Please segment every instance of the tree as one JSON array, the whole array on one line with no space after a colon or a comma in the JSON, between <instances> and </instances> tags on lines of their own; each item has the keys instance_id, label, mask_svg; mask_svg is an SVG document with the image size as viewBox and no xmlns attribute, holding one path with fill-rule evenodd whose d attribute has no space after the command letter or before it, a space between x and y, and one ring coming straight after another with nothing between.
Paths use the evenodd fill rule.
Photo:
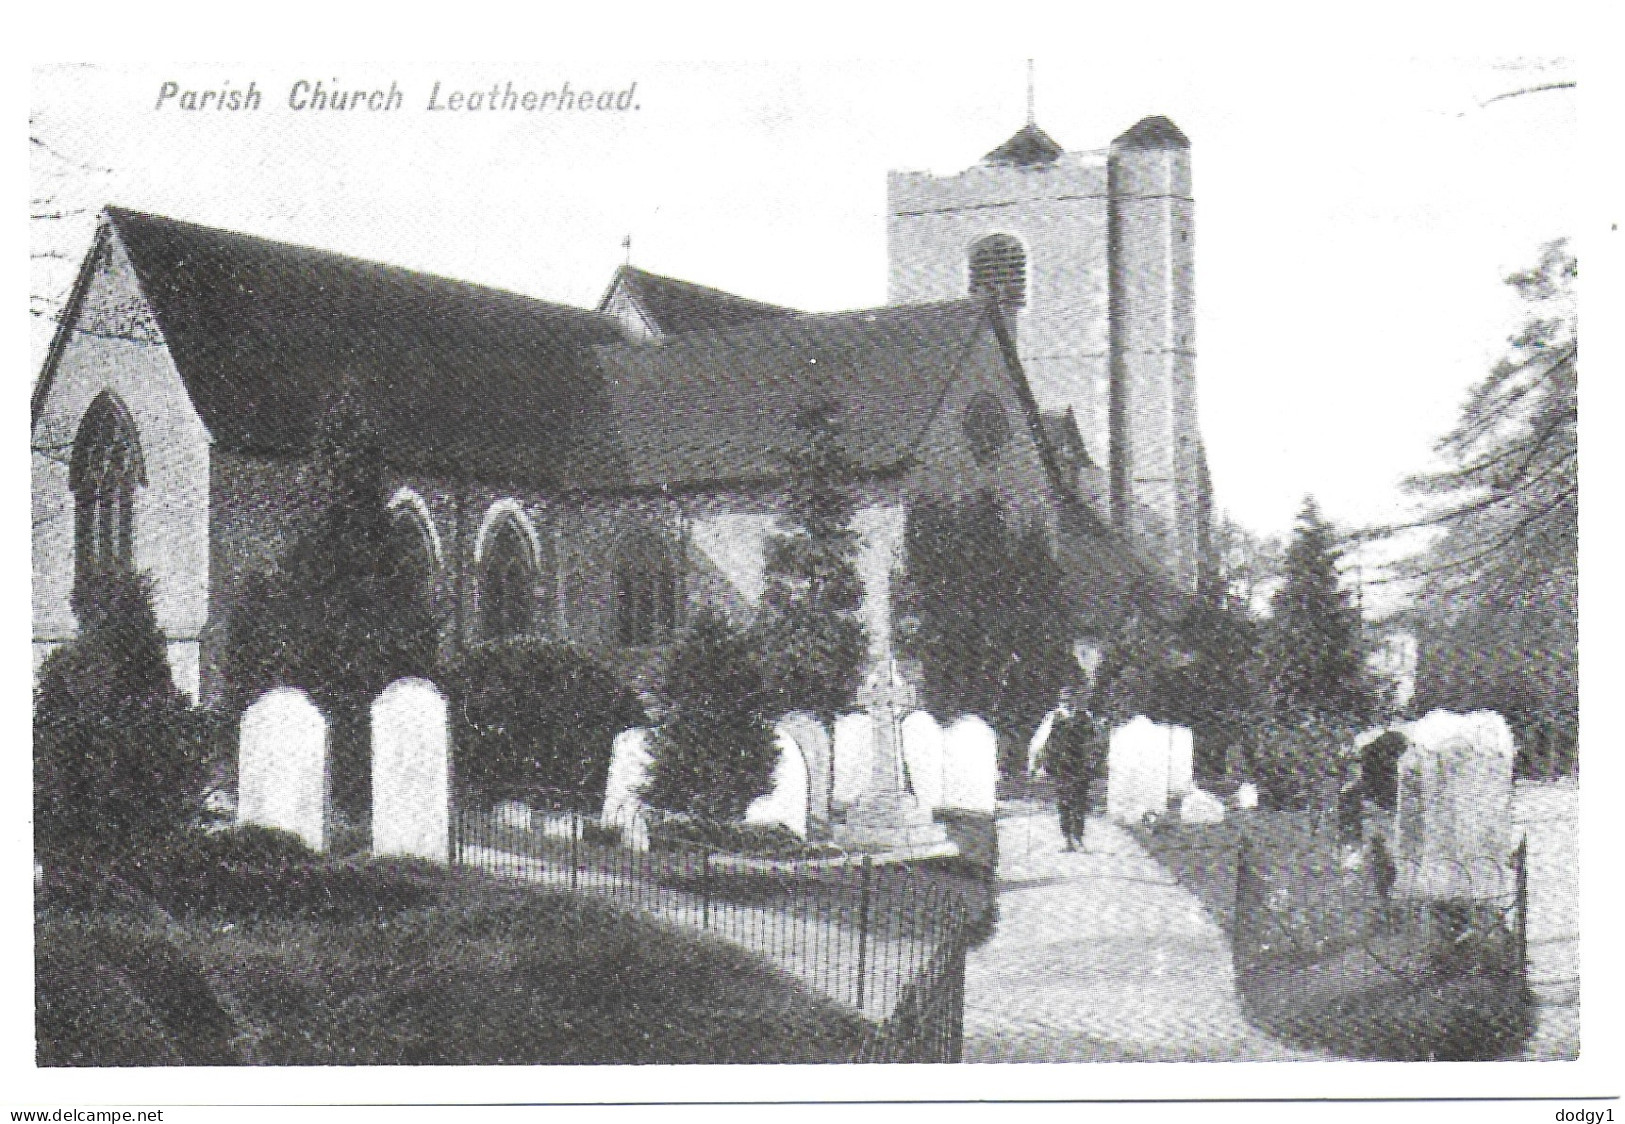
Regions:
<instances>
[{"instance_id":1,"label":"tree","mask_svg":"<svg viewBox=\"0 0 1625 1124\"><path fill-rule=\"evenodd\" d=\"M778 713L806 709L828 724L849 705L862 681L868 643L865 626L858 614L864 593L856 568L858 537L852 526L856 506L848 486L855 466L845 449L835 404L825 403L807 408L797 420L804 445L786 458L791 480L786 516L788 531L773 538L768 546L764 594L755 632L767 688Z\"/></svg>"},{"instance_id":2,"label":"tree","mask_svg":"<svg viewBox=\"0 0 1625 1124\"><path fill-rule=\"evenodd\" d=\"M651 806L710 820L731 821L740 820L752 801L770 791L779 752L773 730L764 712L768 694L751 638L715 613L704 610L674 649L666 667L661 691L667 712L653 739L648 781L642 795Z\"/></svg>"},{"instance_id":3,"label":"tree","mask_svg":"<svg viewBox=\"0 0 1625 1124\"><path fill-rule=\"evenodd\" d=\"M1435 446L1446 467L1408 480L1409 490L1433 506L1417 525L1436 531L1433 543L1400 573L1419 582L1417 605L1421 646L1416 704L1466 709L1485 707L1501 711L1527 735L1556 737L1571 745L1577 736L1578 528L1578 352L1576 307L1577 261L1564 241L1547 244L1537 265L1506 280L1529 306L1529 316L1489 375L1470 390L1455 426Z\"/></svg>"},{"instance_id":4,"label":"tree","mask_svg":"<svg viewBox=\"0 0 1625 1124\"><path fill-rule=\"evenodd\" d=\"M925 705L942 716L974 712L988 719L1007 742L1024 741L1079 671L1071 648L1076 633L1060 565L1051 554L1043 526L1033 525L1019 531L1010 528L996 499L986 494L965 505L920 504L911 510L905 533L904 630L899 642L905 654L921 662Z\"/></svg>"},{"instance_id":5,"label":"tree","mask_svg":"<svg viewBox=\"0 0 1625 1124\"><path fill-rule=\"evenodd\" d=\"M1337 565L1342 553L1334 529L1321 515L1312 497L1306 497L1284 556L1281 586L1271 596L1271 616L1266 637L1268 684L1277 717L1289 721L1310 716L1333 721L1359 721L1368 716L1373 704L1362 642L1362 621L1349 593L1342 586Z\"/></svg>"},{"instance_id":6,"label":"tree","mask_svg":"<svg viewBox=\"0 0 1625 1124\"><path fill-rule=\"evenodd\" d=\"M439 632L422 583L422 569L409 558L410 546L397 534L386 505L383 459L375 435L351 397L342 393L324 416L315 443L313 460L324 500L320 513L287 549L274 570L247 584L242 604L233 618L229 676L240 707L268 688L284 684L304 688L331 719L333 803L345 813L365 823L370 801L370 704L380 691L397 677L428 674L434 666Z\"/></svg>"},{"instance_id":7,"label":"tree","mask_svg":"<svg viewBox=\"0 0 1625 1124\"><path fill-rule=\"evenodd\" d=\"M145 848L196 823L201 815L208 765L202 726L173 682L164 639L153 610L150 585L146 577L112 569L76 601L81 633L45 660L35 695L34 796L36 847L43 856L97 856L105 860Z\"/></svg>"}]
</instances>

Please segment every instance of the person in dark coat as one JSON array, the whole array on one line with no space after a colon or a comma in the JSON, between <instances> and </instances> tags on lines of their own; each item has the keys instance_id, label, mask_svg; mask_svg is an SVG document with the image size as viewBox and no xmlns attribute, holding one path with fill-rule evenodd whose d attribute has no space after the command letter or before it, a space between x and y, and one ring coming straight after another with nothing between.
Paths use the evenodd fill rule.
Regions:
<instances>
[{"instance_id":1,"label":"person in dark coat","mask_svg":"<svg viewBox=\"0 0 1625 1124\"><path fill-rule=\"evenodd\" d=\"M1087 711L1063 704L1052 727L1046 750L1046 767L1054 783L1062 833L1067 851L1074 850L1083 844L1091 789L1099 769L1099 739L1094 720Z\"/></svg>"}]
</instances>

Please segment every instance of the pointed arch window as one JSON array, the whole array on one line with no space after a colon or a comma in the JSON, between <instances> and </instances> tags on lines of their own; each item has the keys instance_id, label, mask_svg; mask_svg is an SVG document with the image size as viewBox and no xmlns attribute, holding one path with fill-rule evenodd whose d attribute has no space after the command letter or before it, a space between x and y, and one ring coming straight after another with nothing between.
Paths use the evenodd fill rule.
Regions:
<instances>
[{"instance_id":1,"label":"pointed arch window","mask_svg":"<svg viewBox=\"0 0 1625 1124\"><path fill-rule=\"evenodd\" d=\"M83 596L106 574L133 568L133 512L136 487L146 485L144 465L135 427L122 401L106 390L94 400L82 420L75 439L70 466L70 486L75 502L75 596Z\"/></svg>"},{"instance_id":2,"label":"pointed arch window","mask_svg":"<svg viewBox=\"0 0 1625 1124\"><path fill-rule=\"evenodd\" d=\"M640 647L660 644L669 639L677 624L679 574L671 549L660 536L644 532L631 535L622 543L616 559L615 577L617 639L621 646Z\"/></svg>"},{"instance_id":3,"label":"pointed arch window","mask_svg":"<svg viewBox=\"0 0 1625 1124\"><path fill-rule=\"evenodd\" d=\"M391 532L394 541L391 561L400 571L389 576L400 580L403 586L420 591L426 596L432 592L438 560L432 533L420 512L411 504L401 504L390 510Z\"/></svg>"},{"instance_id":4,"label":"pointed arch window","mask_svg":"<svg viewBox=\"0 0 1625 1124\"><path fill-rule=\"evenodd\" d=\"M535 630L535 608L538 573L527 538L516 519L510 516L502 519L495 529L484 555L481 582L481 629L485 640L501 640L529 634Z\"/></svg>"},{"instance_id":5,"label":"pointed arch window","mask_svg":"<svg viewBox=\"0 0 1625 1124\"><path fill-rule=\"evenodd\" d=\"M970 294L991 293L1006 313L1012 313L1027 304L1027 261L1024 248L1019 240L1009 234L992 234L978 241L971 248L969 262L969 290Z\"/></svg>"}]
</instances>

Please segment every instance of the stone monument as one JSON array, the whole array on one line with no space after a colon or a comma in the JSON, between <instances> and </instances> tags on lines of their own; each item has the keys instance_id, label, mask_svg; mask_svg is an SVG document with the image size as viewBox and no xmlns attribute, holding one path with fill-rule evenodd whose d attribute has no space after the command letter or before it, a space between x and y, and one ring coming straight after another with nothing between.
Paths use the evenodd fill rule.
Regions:
<instances>
[{"instance_id":1,"label":"stone monument","mask_svg":"<svg viewBox=\"0 0 1625 1124\"><path fill-rule=\"evenodd\" d=\"M450 760L446 701L432 682L409 677L390 684L372 704L372 850L377 855L405 855L445 863L449 857L450 799Z\"/></svg>"},{"instance_id":2,"label":"stone monument","mask_svg":"<svg viewBox=\"0 0 1625 1124\"><path fill-rule=\"evenodd\" d=\"M1435 710L1405 729L1411 743L1399 761L1395 849L1396 897L1448 900L1493 896L1511 889L1510 854L1513 846L1511 808L1514 743L1509 727L1499 714L1482 711L1464 715Z\"/></svg>"},{"instance_id":3,"label":"stone monument","mask_svg":"<svg viewBox=\"0 0 1625 1124\"><path fill-rule=\"evenodd\" d=\"M873 731L873 753L869 785L835 831L835 842L844 848L867 851L891 851L949 845L945 828L933 819L932 811L904 789L900 721L900 710L912 704L912 693L901 679L894 660L885 659L871 676L865 689Z\"/></svg>"},{"instance_id":4,"label":"stone monument","mask_svg":"<svg viewBox=\"0 0 1625 1124\"><path fill-rule=\"evenodd\" d=\"M771 790L751 803L745 813L745 822L756 824L777 824L785 827L799 838L806 839L808 831L809 772L805 757L795 739L780 731L776 736L778 755L773 775L773 786Z\"/></svg>"},{"instance_id":5,"label":"stone monument","mask_svg":"<svg viewBox=\"0 0 1625 1124\"><path fill-rule=\"evenodd\" d=\"M292 832L315 851L326 849L329 810L328 727L325 718L304 692L296 688L277 688L266 693L244 711L240 727L237 822L250 823Z\"/></svg>"},{"instance_id":6,"label":"stone monument","mask_svg":"<svg viewBox=\"0 0 1625 1124\"><path fill-rule=\"evenodd\" d=\"M932 715L925 710L917 710L907 716L901 723L901 735L904 757L912 790L923 806L933 810L943 805L944 789L944 733Z\"/></svg>"},{"instance_id":7,"label":"stone monument","mask_svg":"<svg viewBox=\"0 0 1625 1124\"><path fill-rule=\"evenodd\" d=\"M1167 730L1143 716L1136 716L1133 720L1113 730L1110 736L1108 755L1107 810L1109 818L1120 824L1140 823L1148 813L1163 814L1167 811L1169 788L1169 738Z\"/></svg>"}]
</instances>

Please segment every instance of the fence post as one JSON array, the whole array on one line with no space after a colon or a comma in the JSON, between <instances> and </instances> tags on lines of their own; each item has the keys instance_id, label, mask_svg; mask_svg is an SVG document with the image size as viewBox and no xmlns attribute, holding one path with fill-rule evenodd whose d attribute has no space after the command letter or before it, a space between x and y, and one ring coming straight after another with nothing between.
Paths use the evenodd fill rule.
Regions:
<instances>
[{"instance_id":1,"label":"fence post","mask_svg":"<svg viewBox=\"0 0 1625 1124\"><path fill-rule=\"evenodd\" d=\"M867 854L862 857L860 898L857 977L857 1007L861 1011L865 1002L868 949L869 910L873 864L871 855Z\"/></svg>"},{"instance_id":2,"label":"fence post","mask_svg":"<svg viewBox=\"0 0 1625 1124\"><path fill-rule=\"evenodd\" d=\"M1528 839L1527 831L1522 837L1513 857L1515 874L1515 906L1517 913L1516 944L1515 949L1520 980L1527 988L1528 972Z\"/></svg>"},{"instance_id":3,"label":"fence post","mask_svg":"<svg viewBox=\"0 0 1625 1124\"><path fill-rule=\"evenodd\" d=\"M571 809L570 861L570 889L575 892L578 888L579 866L579 842L581 834L582 824L581 813L577 810Z\"/></svg>"},{"instance_id":4,"label":"fence post","mask_svg":"<svg viewBox=\"0 0 1625 1124\"><path fill-rule=\"evenodd\" d=\"M1231 931L1231 940L1233 956L1233 969L1239 973L1242 967L1244 940L1243 919L1247 916L1249 883L1251 878L1250 861L1250 840L1244 831L1238 834L1236 865L1235 897Z\"/></svg>"},{"instance_id":5,"label":"fence post","mask_svg":"<svg viewBox=\"0 0 1625 1124\"><path fill-rule=\"evenodd\" d=\"M709 929L710 925L710 905L711 907L709 848L704 846L701 850L702 861L701 876L702 919L702 928Z\"/></svg>"}]
</instances>

